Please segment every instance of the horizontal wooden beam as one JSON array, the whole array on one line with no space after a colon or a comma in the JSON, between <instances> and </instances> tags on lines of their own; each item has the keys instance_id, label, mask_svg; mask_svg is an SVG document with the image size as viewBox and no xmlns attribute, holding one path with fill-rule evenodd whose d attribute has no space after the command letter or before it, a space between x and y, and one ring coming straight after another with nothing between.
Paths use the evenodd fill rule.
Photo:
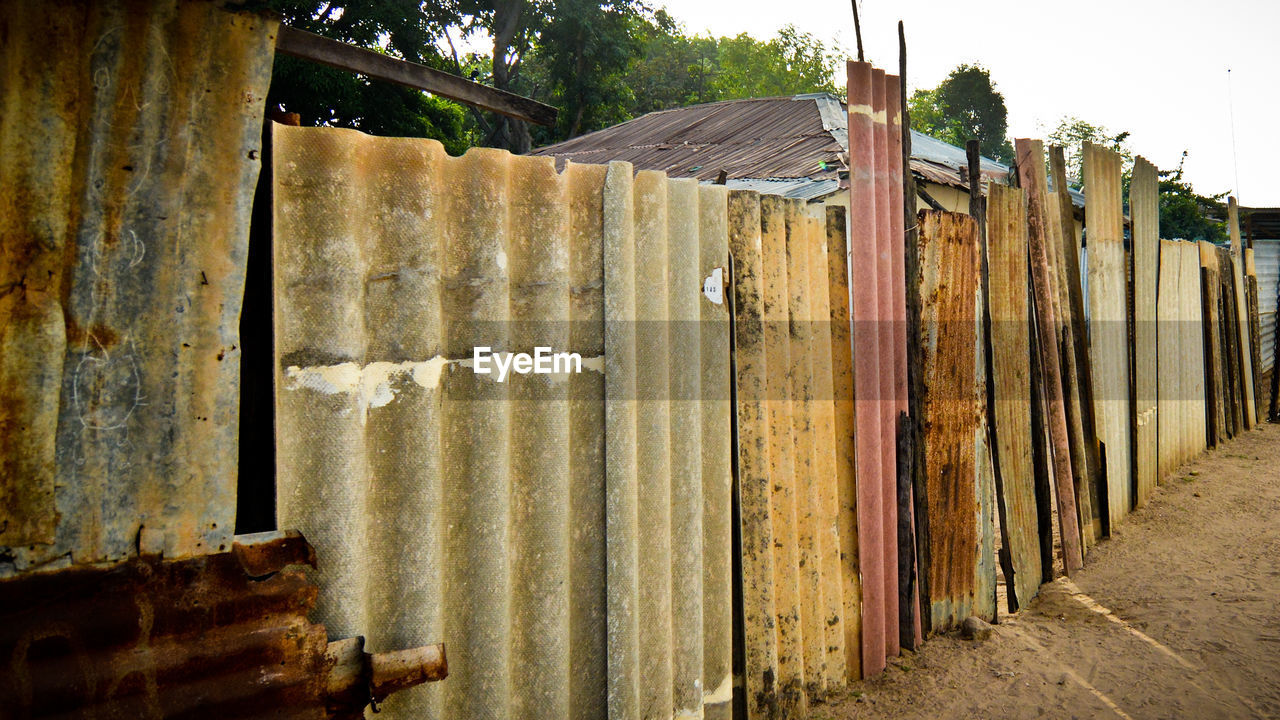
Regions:
<instances>
[{"instance_id":1,"label":"horizontal wooden beam","mask_svg":"<svg viewBox=\"0 0 1280 720\"><path fill-rule=\"evenodd\" d=\"M275 47L279 53L378 79L414 88L507 116L540 125L549 126L555 123L558 109L518 95L473 82L445 72L344 43L291 27L281 25Z\"/></svg>"}]
</instances>

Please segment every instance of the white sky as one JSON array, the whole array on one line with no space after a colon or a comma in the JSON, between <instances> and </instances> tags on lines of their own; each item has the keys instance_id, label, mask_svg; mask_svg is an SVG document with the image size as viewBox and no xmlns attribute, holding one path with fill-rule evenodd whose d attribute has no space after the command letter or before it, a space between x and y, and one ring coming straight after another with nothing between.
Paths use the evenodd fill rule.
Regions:
<instances>
[{"instance_id":1,"label":"white sky","mask_svg":"<svg viewBox=\"0 0 1280 720\"><path fill-rule=\"evenodd\" d=\"M1009 109L1009 137L1042 137L1067 113L1115 131L1130 130L1129 146L1162 169L1175 169L1183 149L1189 150L1185 177L1203 194L1234 190L1242 205L1280 206L1280 168L1269 167L1280 155L1280 0L1165 0L1078 0L1052 3L1035 0L864 0L860 10L865 56L878 67L898 72L897 20L906 22L909 88L936 86L957 64L978 62L988 68ZM657 0L691 32L724 36L746 32L759 38L770 37L787 23L852 51L856 48L850 0ZM1240 185L1235 182L1227 68L1231 68Z\"/></svg>"}]
</instances>

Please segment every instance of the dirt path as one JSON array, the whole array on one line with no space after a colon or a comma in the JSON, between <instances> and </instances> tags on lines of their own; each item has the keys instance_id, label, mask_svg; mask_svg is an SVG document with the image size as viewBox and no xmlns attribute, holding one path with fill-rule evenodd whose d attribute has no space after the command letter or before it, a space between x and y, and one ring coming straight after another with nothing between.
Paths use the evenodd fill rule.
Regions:
<instances>
[{"instance_id":1,"label":"dirt path","mask_svg":"<svg viewBox=\"0 0 1280 720\"><path fill-rule=\"evenodd\" d=\"M846 695L814 708L814 718L1280 718L1280 426L1265 425L1191 462L1161 486L1148 506L1128 517L1112 537L1092 550L1081 574L1042 587L1040 596L1020 614L1004 617L990 640L976 644L951 635L931 639L918 654L906 653L880 677L853 685Z\"/></svg>"}]
</instances>

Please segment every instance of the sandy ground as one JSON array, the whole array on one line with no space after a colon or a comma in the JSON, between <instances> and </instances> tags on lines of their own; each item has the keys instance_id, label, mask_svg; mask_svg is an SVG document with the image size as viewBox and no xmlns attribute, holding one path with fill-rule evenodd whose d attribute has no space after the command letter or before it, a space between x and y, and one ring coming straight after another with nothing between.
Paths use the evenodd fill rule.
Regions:
<instances>
[{"instance_id":1,"label":"sandy ground","mask_svg":"<svg viewBox=\"0 0 1280 720\"><path fill-rule=\"evenodd\" d=\"M917 653L905 653L880 677L854 684L844 695L812 709L814 718L1280 718L1280 425L1266 425L1202 456L1165 481L1145 508L1134 513L1088 555L1084 571L1042 587L1039 597L1018 615L1004 615L991 638L983 642L966 641L953 634L933 638Z\"/></svg>"}]
</instances>

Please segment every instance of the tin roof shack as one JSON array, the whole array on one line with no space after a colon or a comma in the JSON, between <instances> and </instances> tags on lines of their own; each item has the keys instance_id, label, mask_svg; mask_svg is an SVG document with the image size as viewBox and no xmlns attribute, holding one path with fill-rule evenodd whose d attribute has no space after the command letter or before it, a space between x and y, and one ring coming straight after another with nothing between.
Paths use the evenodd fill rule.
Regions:
<instances>
[{"instance_id":1,"label":"tin roof shack","mask_svg":"<svg viewBox=\"0 0 1280 720\"><path fill-rule=\"evenodd\" d=\"M365 654L357 641L328 644L324 628L306 621L316 588L288 566L315 561L301 536L235 537L240 321L252 200L259 173L264 100L270 79L278 22L266 16L226 11L219 2L180 0L0 2L0 188L0 491L0 706L20 716L117 713L228 717L357 715L388 689L442 676L445 661L438 645L381 657Z\"/></svg>"},{"instance_id":2,"label":"tin roof shack","mask_svg":"<svg viewBox=\"0 0 1280 720\"><path fill-rule=\"evenodd\" d=\"M689 177L712 183L724 172L727 186L844 206L848 205L848 169L849 145L845 105L825 92L784 97L733 100L653 112L618 125L534 150L531 154L554 156L560 166L566 160L582 163L632 162L636 169L664 170L670 177ZM967 160L965 151L912 130L911 170L921 191L948 211L968 212ZM985 157L980 161L983 181L1005 182L1010 168ZM1084 198L1073 191L1073 200L1082 207Z\"/></svg>"}]
</instances>

